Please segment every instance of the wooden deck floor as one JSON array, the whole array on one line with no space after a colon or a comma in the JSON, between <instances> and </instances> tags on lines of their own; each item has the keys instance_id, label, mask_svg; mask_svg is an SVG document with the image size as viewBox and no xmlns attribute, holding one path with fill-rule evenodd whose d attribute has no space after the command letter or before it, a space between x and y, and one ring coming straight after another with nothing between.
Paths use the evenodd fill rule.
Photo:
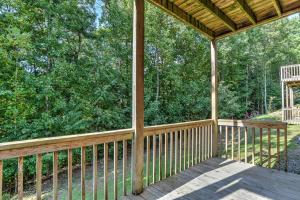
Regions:
<instances>
[{"instance_id":1,"label":"wooden deck floor","mask_svg":"<svg viewBox=\"0 0 300 200\"><path fill-rule=\"evenodd\" d=\"M152 200L157 199L167 200L174 199L206 199L236 199L240 200L243 199L248 200L253 199L273 199L277 200L300 199L300 175L297 175L280 171L268 169L234 161L231 161L218 158L213 158L191 168L148 187L140 196L127 196L122 199Z\"/></svg>"}]
</instances>

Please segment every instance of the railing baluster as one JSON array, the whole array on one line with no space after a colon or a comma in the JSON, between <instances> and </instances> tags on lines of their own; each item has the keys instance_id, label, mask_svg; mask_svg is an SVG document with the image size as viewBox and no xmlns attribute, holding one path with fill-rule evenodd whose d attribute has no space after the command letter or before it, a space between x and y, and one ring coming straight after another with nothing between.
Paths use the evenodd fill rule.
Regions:
<instances>
[{"instance_id":1,"label":"railing baluster","mask_svg":"<svg viewBox=\"0 0 300 200\"><path fill-rule=\"evenodd\" d=\"M187 160L187 166L189 169L190 165L190 157L191 153L190 155L191 143L190 145L191 141L191 129L187 129L188 140L187 145L187 156L188 154L187 158L188 162Z\"/></svg>"},{"instance_id":2,"label":"railing baluster","mask_svg":"<svg viewBox=\"0 0 300 200\"><path fill-rule=\"evenodd\" d=\"M153 166L153 168L152 172L153 170L153 176L152 181L153 185L155 182L156 176L155 178L156 174L156 135L153 135L153 164L152 162Z\"/></svg>"},{"instance_id":3,"label":"railing baluster","mask_svg":"<svg viewBox=\"0 0 300 200\"><path fill-rule=\"evenodd\" d=\"M279 164L280 160L280 129L277 129L277 161L278 169L280 169L280 162Z\"/></svg>"},{"instance_id":4,"label":"railing baluster","mask_svg":"<svg viewBox=\"0 0 300 200\"><path fill-rule=\"evenodd\" d=\"M53 198L54 200L58 200L58 152L56 151L54 152L53 153Z\"/></svg>"},{"instance_id":5,"label":"railing baluster","mask_svg":"<svg viewBox=\"0 0 300 200\"><path fill-rule=\"evenodd\" d=\"M263 149L262 140L263 130L264 129L260 128L260 163L262 167L263 163L262 158Z\"/></svg>"},{"instance_id":6,"label":"railing baluster","mask_svg":"<svg viewBox=\"0 0 300 200\"><path fill-rule=\"evenodd\" d=\"M210 127L210 158L214 157L213 156L213 129L212 125L208 126ZM215 142L217 142L216 140Z\"/></svg>"},{"instance_id":7,"label":"railing baluster","mask_svg":"<svg viewBox=\"0 0 300 200\"><path fill-rule=\"evenodd\" d=\"M198 141L198 127L196 127L195 130L195 164L198 164L199 163L198 150L199 146Z\"/></svg>"},{"instance_id":8,"label":"railing baluster","mask_svg":"<svg viewBox=\"0 0 300 200\"><path fill-rule=\"evenodd\" d=\"M206 127L207 131L207 159L211 158L210 157L210 139L209 126Z\"/></svg>"},{"instance_id":9,"label":"railing baluster","mask_svg":"<svg viewBox=\"0 0 300 200\"><path fill-rule=\"evenodd\" d=\"M178 159L178 131L176 130L174 134L176 135L174 135L175 137L175 157L174 168L175 168L174 171L176 175L177 173Z\"/></svg>"},{"instance_id":10,"label":"railing baluster","mask_svg":"<svg viewBox=\"0 0 300 200\"><path fill-rule=\"evenodd\" d=\"M181 173L182 169L182 136L183 138L182 134L182 130L180 130L179 133L179 138L180 136L179 141L179 170Z\"/></svg>"},{"instance_id":11,"label":"railing baluster","mask_svg":"<svg viewBox=\"0 0 300 200\"><path fill-rule=\"evenodd\" d=\"M167 131L164 135L165 142L164 157L164 180L167 176L167 170L168 154L168 141L169 143L168 138L168 133ZM170 154L170 162L171 160L171 152ZM172 135L171 131L170 134ZM171 166L171 161L170 164ZM171 177L171 172L170 175ZM170 142L171 144L171 141Z\"/></svg>"},{"instance_id":12,"label":"railing baluster","mask_svg":"<svg viewBox=\"0 0 300 200\"><path fill-rule=\"evenodd\" d=\"M68 149L68 200L72 200L72 149Z\"/></svg>"},{"instance_id":13,"label":"railing baluster","mask_svg":"<svg viewBox=\"0 0 300 200\"><path fill-rule=\"evenodd\" d=\"M146 166L146 186L149 186L150 182L150 136L147 136L147 151Z\"/></svg>"},{"instance_id":14,"label":"railing baluster","mask_svg":"<svg viewBox=\"0 0 300 200\"><path fill-rule=\"evenodd\" d=\"M271 165L271 130L272 129L268 128L268 166L270 169Z\"/></svg>"},{"instance_id":15,"label":"railing baluster","mask_svg":"<svg viewBox=\"0 0 300 200\"><path fill-rule=\"evenodd\" d=\"M255 162L255 129L253 126L252 131L252 163L254 166Z\"/></svg>"},{"instance_id":16,"label":"railing baluster","mask_svg":"<svg viewBox=\"0 0 300 200\"><path fill-rule=\"evenodd\" d=\"M3 187L2 189L3 185L3 162L4 161L0 160L0 199L2 200L2 193Z\"/></svg>"},{"instance_id":17,"label":"railing baluster","mask_svg":"<svg viewBox=\"0 0 300 200\"><path fill-rule=\"evenodd\" d=\"M18 160L18 200L22 200L23 198L23 165L24 159L23 157L19 157Z\"/></svg>"},{"instance_id":18,"label":"railing baluster","mask_svg":"<svg viewBox=\"0 0 300 200\"><path fill-rule=\"evenodd\" d=\"M288 168L288 164L287 149L287 127L285 127L284 132L284 160L285 162L284 169L287 173Z\"/></svg>"},{"instance_id":19,"label":"railing baluster","mask_svg":"<svg viewBox=\"0 0 300 200\"><path fill-rule=\"evenodd\" d=\"M184 133L184 163L183 168L185 171L186 167L186 150L187 146L186 148L187 144L187 131L185 128Z\"/></svg>"},{"instance_id":20,"label":"railing baluster","mask_svg":"<svg viewBox=\"0 0 300 200\"><path fill-rule=\"evenodd\" d=\"M208 158L208 135L207 126L204 127L205 131L205 146L204 144L205 150L205 160L209 159Z\"/></svg>"},{"instance_id":21,"label":"railing baluster","mask_svg":"<svg viewBox=\"0 0 300 200\"><path fill-rule=\"evenodd\" d=\"M234 128L232 125L231 130L231 157L233 161L234 158Z\"/></svg>"},{"instance_id":22,"label":"railing baluster","mask_svg":"<svg viewBox=\"0 0 300 200\"><path fill-rule=\"evenodd\" d=\"M103 196L104 194L104 199L107 200L108 198L108 143L104 143L104 192Z\"/></svg>"},{"instance_id":23,"label":"railing baluster","mask_svg":"<svg viewBox=\"0 0 300 200\"><path fill-rule=\"evenodd\" d=\"M245 130L245 137L244 135L245 139L244 137L245 142L244 140L245 144L245 154L244 152L245 156L245 163L249 162L247 161L248 155L248 150L247 146L248 140L248 129L246 126L244 132Z\"/></svg>"},{"instance_id":24,"label":"railing baluster","mask_svg":"<svg viewBox=\"0 0 300 200\"><path fill-rule=\"evenodd\" d=\"M218 146L219 144L218 149L218 157L222 157L223 146L222 139L223 139L222 136L223 135L222 132L222 126L219 125L218 128L218 137L219 139Z\"/></svg>"},{"instance_id":25,"label":"railing baluster","mask_svg":"<svg viewBox=\"0 0 300 200\"><path fill-rule=\"evenodd\" d=\"M226 126L225 131L225 155L226 153L225 157L227 158L228 154L228 126Z\"/></svg>"},{"instance_id":26,"label":"railing baluster","mask_svg":"<svg viewBox=\"0 0 300 200\"><path fill-rule=\"evenodd\" d=\"M123 173L123 196L126 196L126 190L127 188L126 189L127 182L126 184L127 174L127 140L123 140L123 171L122 169ZM148 135L147 137L147 157L148 155ZM148 182L148 177L149 177L147 173L147 180ZM150 147L150 144L149 145ZM148 160L148 157L147 158Z\"/></svg>"},{"instance_id":27,"label":"railing baluster","mask_svg":"<svg viewBox=\"0 0 300 200\"><path fill-rule=\"evenodd\" d=\"M240 151L241 145L241 127L238 127L238 158L239 162L241 159L241 155Z\"/></svg>"},{"instance_id":28,"label":"railing baluster","mask_svg":"<svg viewBox=\"0 0 300 200\"><path fill-rule=\"evenodd\" d=\"M204 127L201 127L201 161L204 161L205 159L205 155L204 157L205 153L205 147L204 149L205 145L204 146L205 142L205 132Z\"/></svg>"},{"instance_id":29,"label":"railing baluster","mask_svg":"<svg viewBox=\"0 0 300 200\"><path fill-rule=\"evenodd\" d=\"M288 164L287 149L287 127L285 127L284 132L284 153L285 167L285 171L289 170L288 169Z\"/></svg>"},{"instance_id":30,"label":"railing baluster","mask_svg":"<svg viewBox=\"0 0 300 200\"><path fill-rule=\"evenodd\" d=\"M195 138L194 133L194 128L191 129L192 133L191 147L192 149L191 148L192 154L192 159L191 164L193 167L194 163L194 143L195 145L194 140L195 142L194 136Z\"/></svg>"},{"instance_id":31,"label":"railing baluster","mask_svg":"<svg viewBox=\"0 0 300 200\"><path fill-rule=\"evenodd\" d=\"M118 141L114 141L114 199L116 200L118 196Z\"/></svg>"},{"instance_id":32,"label":"railing baluster","mask_svg":"<svg viewBox=\"0 0 300 200\"><path fill-rule=\"evenodd\" d=\"M93 199L96 200L97 198L97 187L98 183L97 185L98 175L98 149L97 145L93 145Z\"/></svg>"},{"instance_id":33,"label":"railing baluster","mask_svg":"<svg viewBox=\"0 0 300 200\"><path fill-rule=\"evenodd\" d=\"M36 159L36 190L37 200L41 200L42 196L42 154L37 154Z\"/></svg>"},{"instance_id":34,"label":"railing baluster","mask_svg":"<svg viewBox=\"0 0 300 200\"><path fill-rule=\"evenodd\" d=\"M159 182L162 178L162 134L159 134L159 150L158 154L159 158L158 157L159 166L158 171L159 169L159 174L158 172L159 176L158 180Z\"/></svg>"},{"instance_id":35,"label":"railing baluster","mask_svg":"<svg viewBox=\"0 0 300 200\"><path fill-rule=\"evenodd\" d=\"M170 131L170 176L172 176L173 166L173 131Z\"/></svg>"},{"instance_id":36,"label":"railing baluster","mask_svg":"<svg viewBox=\"0 0 300 200\"><path fill-rule=\"evenodd\" d=\"M86 169L86 163L85 165L86 159L86 148L87 147L83 146L81 148L81 199L84 200L86 197L85 183Z\"/></svg>"}]
</instances>

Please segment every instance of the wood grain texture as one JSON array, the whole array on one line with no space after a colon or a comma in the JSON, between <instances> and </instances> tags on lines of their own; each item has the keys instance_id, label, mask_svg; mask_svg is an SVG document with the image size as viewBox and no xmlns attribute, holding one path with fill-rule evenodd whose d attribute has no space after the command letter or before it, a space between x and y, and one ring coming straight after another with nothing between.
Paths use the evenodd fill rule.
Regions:
<instances>
[{"instance_id":1,"label":"wood grain texture","mask_svg":"<svg viewBox=\"0 0 300 200\"><path fill-rule=\"evenodd\" d=\"M118 197L118 142L114 142L114 199L116 200Z\"/></svg>"},{"instance_id":2,"label":"wood grain texture","mask_svg":"<svg viewBox=\"0 0 300 200\"><path fill-rule=\"evenodd\" d=\"M68 189L67 198L68 200L72 200L72 187L73 187L72 182L73 178L72 180L72 172L73 168L72 163L73 159L72 161L73 154L72 156L72 149L68 149L67 154L68 152Z\"/></svg>"},{"instance_id":3,"label":"wood grain texture","mask_svg":"<svg viewBox=\"0 0 300 200\"><path fill-rule=\"evenodd\" d=\"M103 188L104 186L104 191L103 196L104 194L104 199L107 200L108 198L108 143L105 143L104 146L104 183Z\"/></svg>"},{"instance_id":4,"label":"wood grain texture","mask_svg":"<svg viewBox=\"0 0 300 200\"><path fill-rule=\"evenodd\" d=\"M2 200L2 196L3 186L3 162L4 161L0 160L0 200Z\"/></svg>"},{"instance_id":5,"label":"wood grain texture","mask_svg":"<svg viewBox=\"0 0 300 200\"><path fill-rule=\"evenodd\" d=\"M41 200L42 198L42 154L38 154L36 157L36 196L37 200Z\"/></svg>"},{"instance_id":6,"label":"wood grain texture","mask_svg":"<svg viewBox=\"0 0 300 200\"><path fill-rule=\"evenodd\" d=\"M23 168L24 159L23 157L19 157L18 160L18 184L17 182L18 188L18 200L22 200L23 198L23 172L24 168L23 170L24 166Z\"/></svg>"},{"instance_id":7,"label":"wood grain texture","mask_svg":"<svg viewBox=\"0 0 300 200\"><path fill-rule=\"evenodd\" d=\"M153 171L152 178L152 183L154 184L156 181L156 135L153 135L153 148L152 146L153 151L152 156L153 156L152 163L152 173Z\"/></svg>"},{"instance_id":8,"label":"wood grain texture","mask_svg":"<svg viewBox=\"0 0 300 200\"><path fill-rule=\"evenodd\" d=\"M256 128L252 127L252 163L254 166L255 162L255 140L256 134L255 133L255 129Z\"/></svg>"},{"instance_id":9,"label":"wood grain texture","mask_svg":"<svg viewBox=\"0 0 300 200\"><path fill-rule=\"evenodd\" d=\"M127 150L128 152L127 147L127 141L125 140L123 140L123 164L122 168L123 166L122 172L123 170L123 178L122 182L123 188L123 195L124 197L127 193L126 191L127 189L127 179L126 181L127 177Z\"/></svg>"},{"instance_id":10,"label":"wood grain texture","mask_svg":"<svg viewBox=\"0 0 300 200\"><path fill-rule=\"evenodd\" d=\"M288 173L272 169L268 169L252 165L219 158L212 158L183 172L155 184L145 189L144 193L139 196L135 196L131 195L123 199L136 200L134 199L143 200L149 200L159 199L163 200L176 199L186 199L190 200L207 199L242 200L250 199L254 200L275 199L289 199L294 200L299 199L300 193L299 187L300 183L300 175Z\"/></svg>"},{"instance_id":11,"label":"wood grain texture","mask_svg":"<svg viewBox=\"0 0 300 200\"><path fill-rule=\"evenodd\" d=\"M149 186L150 182L150 155L151 157L150 152L151 148L150 146L150 142L151 136L147 136L146 139L147 137L146 141L147 139L146 155L147 153L146 157L147 155L146 160L146 186Z\"/></svg>"},{"instance_id":12,"label":"wood grain texture","mask_svg":"<svg viewBox=\"0 0 300 200\"><path fill-rule=\"evenodd\" d=\"M86 184L85 180L86 176L86 147L82 146L84 147L81 147L81 199L84 200L86 197Z\"/></svg>"},{"instance_id":13,"label":"wood grain texture","mask_svg":"<svg viewBox=\"0 0 300 200\"><path fill-rule=\"evenodd\" d=\"M218 149L217 141L218 137L217 138L218 130L218 73L217 54L217 44L216 40L212 40L210 44L211 64L211 114L213 122L213 138L212 136L213 144L213 150L212 155L215 156L217 155Z\"/></svg>"},{"instance_id":14,"label":"wood grain texture","mask_svg":"<svg viewBox=\"0 0 300 200\"><path fill-rule=\"evenodd\" d=\"M56 151L54 152L53 153L53 198L54 200L58 200L58 152Z\"/></svg>"},{"instance_id":15,"label":"wood grain texture","mask_svg":"<svg viewBox=\"0 0 300 200\"><path fill-rule=\"evenodd\" d=\"M144 152L144 0L134 0L133 3L133 51L132 74L132 127L134 130L134 136L132 142L132 192L135 194L140 194L143 190L143 177L144 157L142 152Z\"/></svg>"},{"instance_id":16,"label":"wood grain texture","mask_svg":"<svg viewBox=\"0 0 300 200\"><path fill-rule=\"evenodd\" d=\"M173 172L173 157L174 159L173 154L174 154L173 151L173 145L174 147L173 142L173 133L174 132L170 131L170 154L169 158L170 156L169 164L170 166L169 167L170 169L169 176L172 176Z\"/></svg>"},{"instance_id":17,"label":"wood grain texture","mask_svg":"<svg viewBox=\"0 0 300 200\"><path fill-rule=\"evenodd\" d=\"M90 146L96 144L106 143L117 141L121 141L125 139L128 140L132 139L133 129L124 129L120 130L110 131L91 133L84 134L65 136L53 137L37 139L19 141L15 142L8 142L0 144L0 160L2 159L17 158L15 157L34 155L42 153L47 153L56 151L65 150L76 148L80 148L83 146Z\"/></svg>"},{"instance_id":18,"label":"wood grain texture","mask_svg":"<svg viewBox=\"0 0 300 200\"><path fill-rule=\"evenodd\" d=\"M97 145L93 145L93 199L96 200L97 200L98 184L98 147Z\"/></svg>"},{"instance_id":19,"label":"wood grain texture","mask_svg":"<svg viewBox=\"0 0 300 200\"><path fill-rule=\"evenodd\" d=\"M168 174L167 170L168 166L167 168L168 160L168 141L169 143L168 138L168 133L167 131L164 135L164 173L163 178L165 179L167 176L167 172ZM170 160L172 163L171 157ZM171 141L169 142L171 143ZM171 144L169 145L171 146ZM171 166L171 163L170 164Z\"/></svg>"}]
</instances>

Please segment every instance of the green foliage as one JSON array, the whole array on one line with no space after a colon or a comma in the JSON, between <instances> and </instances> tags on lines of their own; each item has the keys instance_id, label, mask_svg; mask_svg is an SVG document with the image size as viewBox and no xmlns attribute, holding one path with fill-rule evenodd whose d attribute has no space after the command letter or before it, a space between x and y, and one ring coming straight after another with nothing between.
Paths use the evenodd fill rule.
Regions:
<instances>
[{"instance_id":1,"label":"green foliage","mask_svg":"<svg viewBox=\"0 0 300 200\"><path fill-rule=\"evenodd\" d=\"M65 135L125 128L131 127L131 77L132 55L132 1L68 0L61 1L55 0L0 0L0 142ZM150 125L210 118L210 68L209 41L150 4L146 4L145 73L145 124ZM276 109L280 107L279 67L282 65L300 62L300 20L295 16L219 41L218 47L220 87L219 91L220 99L220 118L242 118L255 111L263 113L270 109ZM5 184L12 186L17 164L15 160L4 161ZM35 157L25 159L26 181L34 176ZM44 156L43 174L51 173L52 155ZM66 154L62 153L59 157L61 166L66 166ZM74 150L74 164L80 162L79 150Z\"/></svg>"}]
</instances>

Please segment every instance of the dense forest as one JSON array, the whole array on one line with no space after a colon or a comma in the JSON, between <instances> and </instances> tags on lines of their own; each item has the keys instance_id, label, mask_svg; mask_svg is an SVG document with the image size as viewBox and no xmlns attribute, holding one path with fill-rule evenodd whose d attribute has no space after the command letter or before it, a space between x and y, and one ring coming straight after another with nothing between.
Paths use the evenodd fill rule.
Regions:
<instances>
[{"instance_id":1,"label":"dense forest","mask_svg":"<svg viewBox=\"0 0 300 200\"><path fill-rule=\"evenodd\" d=\"M0 0L0 142L63 135L126 128L131 127L131 83L132 53L132 0L117 1L111 0L27 0ZM210 118L210 42L198 33L164 13L150 4L146 2L145 63L145 125L170 123L200 119ZM280 66L291 64L300 63L300 15L294 15L276 22L218 41L219 77L219 109L221 118L247 118L257 114L266 113L281 107L281 97L279 73Z\"/></svg>"}]
</instances>

